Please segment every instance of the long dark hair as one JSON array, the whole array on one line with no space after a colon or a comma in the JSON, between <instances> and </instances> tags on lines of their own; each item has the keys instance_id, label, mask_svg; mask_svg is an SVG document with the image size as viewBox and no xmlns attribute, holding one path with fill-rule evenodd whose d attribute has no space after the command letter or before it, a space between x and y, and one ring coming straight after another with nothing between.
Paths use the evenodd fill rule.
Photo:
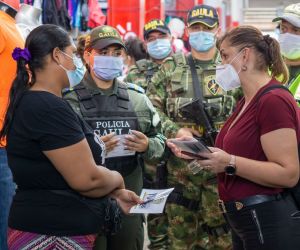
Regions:
<instances>
[{"instance_id":1,"label":"long dark hair","mask_svg":"<svg viewBox=\"0 0 300 250\"><path fill-rule=\"evenodd\" d=\"M273 38L268 35L264 35L256 28L252 26L240 26L235 28L228 32L222 37L218 40L217 45L219 50L221 43L225 40L229 41L230 46L242 48L247 47L251 47L255 48L257 61L255 65L258 70L270 70L272 77L282 77L283 81L282 82L286 83L289 77L288 70L284 62L280 52L280 47L278 42Z\"/></svg>"},{"instance_id":2,"label":"long dark hair","mask_svg":"<svg viewBox=\"0 0 300 250\"><path fill-rule=\"evenodd\" d=\"M45 65L46 60L46 56L53 52L54 48L58 48L63 51L64 51L66 47L70 46L71 42L67 32L65 30L58 26L50 24L46 24L38 27L33 30L26 39L25 46L28 50L31 56L31 57L28 61L22 57L17 60L17 68L16 77L13 82L10 90L9 97L9 103L5 117L3 126L0 132L0 139L2 139L7 135L10 128L15 110L19 102L25 91L35 84L36 80L36 72L43 69Z\"/></svg>"}]
</instances>

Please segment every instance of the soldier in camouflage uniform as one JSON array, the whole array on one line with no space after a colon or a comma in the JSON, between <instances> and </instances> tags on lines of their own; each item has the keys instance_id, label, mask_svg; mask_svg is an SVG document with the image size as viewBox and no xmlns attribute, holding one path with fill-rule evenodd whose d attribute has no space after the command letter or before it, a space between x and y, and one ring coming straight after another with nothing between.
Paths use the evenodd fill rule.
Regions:
<instances>
[{"instance_id":1,"label":"soldier in camouflage uniform","mask_svg":"<svg viewBox=\"0 0 300 250\"><path fill-rule=\"evenodd\" d=\"M195 65L204 101L208 107L207 111L216 128L220 128L232 111L234 103L233 97L225 93L215 82L215 67L218 60L218 54L215 44L216 36L219 31L218 13L215 9L206 5L198 5L189 11L187 23L190 43L192 48L190 55L176 54L166 59L160 69L152 78L148 88L149 97L161 116L163 131L167 138L186 136L201 136L205 128L196 125L194 120L184 117L180 112L179 107L188 102L195 97L190 66L187 58L191 56ZM216 176L206 171L201 171L194 176L187 166L187 162L177 158L172 154L167 162L169 186L176 188L166 207L169 225L168 234L171 250L191 250L206 249L223 250L231 248L231 238L228 232L228 228L218 207L218 199L216 183Z\"/></svg>"},{"instance_id":2,"label":"soldier in camouflage uniform","mask_svg":"<svg viewBox=\"0 0 300 250\"><path fill-rule=\"evenodd\" d=\"M145 43L150 59L143 59L136 62L136 65L130 67L128 74L124 80L127 82L131 82L144 88L146 92L148 84L152 77L158 70L164 59L171 55L172 51L171 47L172 39L170 31L168 27L164 21L155 19L145 24L144 29L144 37ZM150 243L148 247L151 250L157 250L168 249L168 236L167 238L168 221L165 214L151 214L147 216L147 222L148 236ZM145 163L145 178L147 184L155 182L156 170L156 166ZM152 188L156 188L154 185Z\"/></svg>"},{"instance_id":3,"label":"soldier in camouflage uniform","mask_svg":"<svg viewBox=\"0 0 300 250\"><path fill-rule=\"evenodd\" d=\"M160 119L154 107L144 93L144 90L136 85L123 83L116 77L122 73L122 51L125 47L117 30L109 26L101 26L92 30L90 34L86 39L84 58L89 68L80 84L76 86L63 96L70 104L76 113L82 117L100 137L105 143L107 152L104 166L110 169L118 171L122 174L127 189L131 190L138 194L142 191L142 170L140 165L140 161L146 160L154 163L159 161L164 152L165 140L164 136L160 133L161 129ZM101 249L118 250L142 250L144 238L143 225L143 215L131 215L123 217L122 228L116 235L97 238L96 243L95 250ZM104 165L100 161L96 164ZM118 147L118 151L114 150Z\"/></svg>"},{"instance_id":4,"label":"soldier in camouflage uniform","mask_svg":"<svg viewBox=\"0 0 300 250\"><path fill-rule=\"evenodd\" d=\"M154 19L145 24L144 29L144 39L146 48L150 58L146 59L138 60L135 65L131 66L126 77L124 81L136 84L140 86L146 90L148 83L155 72L157 72L160 66L165 58L171 55L172 51L171 42L172 44L172 39L170 31L168 27L164 21L159 19Z\"/></svg>"}]
</instances>

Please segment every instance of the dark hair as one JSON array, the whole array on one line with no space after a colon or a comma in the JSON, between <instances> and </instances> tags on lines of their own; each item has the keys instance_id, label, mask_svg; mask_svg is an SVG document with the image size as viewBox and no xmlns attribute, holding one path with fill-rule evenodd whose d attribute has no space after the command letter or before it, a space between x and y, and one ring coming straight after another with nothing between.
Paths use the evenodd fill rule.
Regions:
<instances>
[{"instance_id":1,"label":"dark hair","mask_svg":"<svg viewBox=\"0 0 300 250\"><path fill-rule=\"evenodd\" d=\"M84 58L83 58L85 47L85 43L86 37L89 35L85 34L84 35L80 35L77 39L77 53L80 57L82 61L83 62L84 62Z\"/></svg>"},{"instance_id":2,"label":"dark hair","mask_svg":"<svg viewBox=\"0 0 300 250\"><path fill-rule=\"evenodd\" d=\"M135 38L131 37L125 41L125 45L127 49L127 54L133 58L136 60L134 61L136 61L147 58L147 53L144 47L144 43L139 38L133 37Z\"/></svg>"},{"instance_id":3,"label":"dark hair","mask_svg":"<svg viewBox=\"0 0 300 250\"><path fill-rule=\"evenodd\" d=\"M25 47L29 50L31 57L28 62L22 57L17 60L17 68L16 77L13 82L10 90L9 97L9 103L5 117L3 126L0 132L0 139L6 137L10 128L15 110L19 102L25 91L29 89L29 87L35 84L36 80L36 71L44 69L46 56L53 52L54 48L58 48L63 51L64 51L66 47L70 46L71 42L67 32L62 28L58 26L50 24L46 24L38 27L33 30L28 36L25 43Z\"/></svg>"},{"instance_id":4,"label":"dark hair","mask_svg":"<svg viewBox=\"0 0 300 250\"><path fill-rule=\"evenodd\" d=\"M239 26L226 33L218 40L217 44L217 48L220 49L221 43L225 40L229 42L230 46L238 47L241 49L247 47L251 47L255 49L257 53L257 59L256 66L258 70L270 70L272 77L283 77L283 81L285 84L288 80L289 76L288 70L284 62L280 52L280 47L278 42L273 38L268 35L264 35L256 28L252 26Z\"/></svg>"}]
</instances>

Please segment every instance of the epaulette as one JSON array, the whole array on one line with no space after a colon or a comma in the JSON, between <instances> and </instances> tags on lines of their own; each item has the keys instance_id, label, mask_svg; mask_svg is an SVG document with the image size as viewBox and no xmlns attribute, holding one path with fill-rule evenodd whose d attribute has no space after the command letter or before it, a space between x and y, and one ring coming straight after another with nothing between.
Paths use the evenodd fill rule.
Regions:
<instances>
[{"instance_id":1,"label":"epaulette","mask_svg":"<svg viewBox=\"0 0 300 250\"><path fill-rule=\"evenodd\" d=\"M139 93L145 94L145 90L141 87L135 84L131 83L125 83L127 84L127 88L131 90L133 90Z\"/></svg>"}]
</instances>

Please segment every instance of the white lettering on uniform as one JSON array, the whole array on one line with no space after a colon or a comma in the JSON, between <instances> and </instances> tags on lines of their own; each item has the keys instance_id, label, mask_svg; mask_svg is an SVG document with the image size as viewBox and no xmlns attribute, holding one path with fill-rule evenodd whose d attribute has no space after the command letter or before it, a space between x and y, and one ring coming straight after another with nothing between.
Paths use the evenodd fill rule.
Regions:
<instances>
[{"instance_id":1,"label":"white lettering on uniform","mask_svg":"<svg viewBox=\"0 0 300 250\"><path fill-rule=\"evenodd\" d=\"M97 130L99 128L101 128L101 124L103 124L99 121L96 122L96 126Z\"/></svg>"}]
</instances>

